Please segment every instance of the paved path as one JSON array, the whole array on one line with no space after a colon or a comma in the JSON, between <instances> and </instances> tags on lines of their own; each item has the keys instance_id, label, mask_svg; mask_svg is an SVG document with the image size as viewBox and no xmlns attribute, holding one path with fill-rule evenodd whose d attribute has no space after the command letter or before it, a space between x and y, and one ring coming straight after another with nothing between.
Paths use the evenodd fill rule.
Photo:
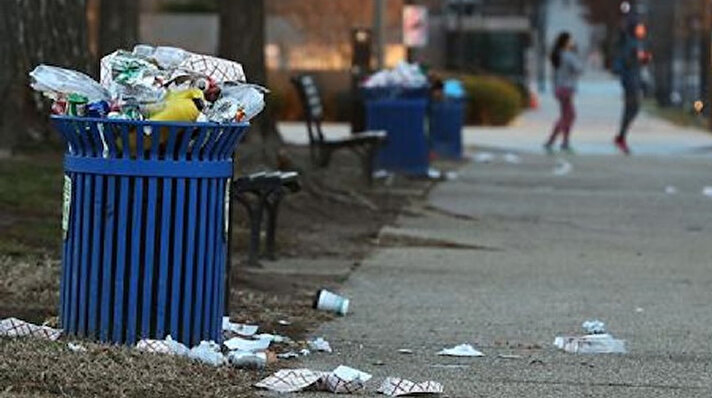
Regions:
<instances>
[{"instance_id":1,"label":"paved path","mask_svg":"<svg viewBox=\"0 0 712 398\"><path fill-rule=\"evenodd\" d=\"M327 370L344 363L375 375L367 390L374 391L384 376L397 376L417 380L431 379L443 382L449 397L711 397L712 393L712 198L702 195L703 186L712 185L712 159L707 155L688 155L709 143L711 137L695 131L679 132L664 123L644 117L633 132L638 151L648 155L629 157L602 155L610 132L581 133L577 141L583 155L567 158L573 169L565 176L553 175L556 159L534 153L543 135L526 129L547 118L546 107L541 116L527 115L518 126L475 139L476 144L522 150L522 163L466 164L457 180L441 184L433 190L426 204L404 215L386 232L477 245L483 249L455 249L443 247L384 247L375 251L345 284L342 292L352 300L352 314L321 326L314 334L328 339L336 351L332 354L314 354L301 363L305 367ZM556 334L578 332L582 321L595 317L606 322L612 334L628 341L628 355L577 356L557 351L551 344ZM472 343L486 354L485 358L461 359L435 356L438 350L462 343ZM667 185L676 186L679 194L665 194ZM521 359L501 359L500 354L522 355ZM400 348L414 349L414 355L398 354ZM317 392L300 396L325 396Z\"/></svg>"}]
</instances>

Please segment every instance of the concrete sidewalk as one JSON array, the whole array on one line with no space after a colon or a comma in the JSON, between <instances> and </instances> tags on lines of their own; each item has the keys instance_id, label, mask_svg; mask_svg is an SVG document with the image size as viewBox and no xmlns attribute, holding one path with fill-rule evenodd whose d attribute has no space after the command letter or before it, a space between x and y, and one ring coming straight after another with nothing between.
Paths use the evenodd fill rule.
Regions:
<instances>
[{"instance_id":1,"label":"concrete sidewalk","mask_svg":"<svg viewBox=\"0 0 712 398\"><path fill-rule=\"evenodd\" d=\"M712 159L706 152L712 137L703 131L679 129L643 113L630 138L638 157L613 156L609 141L618 119L605 116L620 106L611 79L582 86L579 124L574 143L581 155L564 158L574 167L569 175L555 176L556 158L537 154L555 110L552 100L544 100L540 112L526 114L516 125L501 129L474 129L467 132L467 143L475 146L522 152L522 163L466 164L458 180L439 184L425 202L405 213L383 233L399 236L377 250L351 275L342 292L352 300L352 314L321 326L314 334L330 341L335 353L310 355L299 365L327 371L343 363L374 374L365 394L370 397L386 375L420 381L433 379L444 384L448 397L712 397L712 305L712 198L702 195L703 186L712 186ZM551 345L556 335L580 332L581 322L597 318L605 322L613 335L628 341L629 354L584 356L559 352ZM487 355L483 358L452 358L436 356L437 351L463 343L473 344ZM679 194L665 194L666 186L675 186ZM413 349L413 355L398 354L400 348ZM501 359L501 354L522 356L518 359ZM300 393L305 397L326 395L318 393Z\"/></svg>"},{"instance_id":2,"label":"concrete sidewalk","mask_svg":"<svg viewBox=\"0 0 712 398\"><path fill-rule=\"evenodd\" d=\"M570 160L574 172L564 177L553 176L554 159L525 154L522 164L472 164L464 168L459 180L438 185L425 206L400 218L391 232L482 246L483 251L432 247L390 247L377 250L350 278L342 292L352 300L352 314L322 326L314 335L328 339L336 353L311 355L302 366L327 370L344 363L375 375L368 391L374 391L384 376L443 382L448 397L708 397L712 395L711 355L712 323L712 249L709 238L712 227L712 199L701 195L703 185L712 185L709 157L577 157ZM594 318L603 320L615 336L628 340L628 355L577 356L557 351L551 344L557 334L579 332L581 321ZM485 358L460 359L435 356L440 349L471 342L486 354ZM672 196L663 192L666 185L675 185L680 193ZM522 355L521 359L498 359L499 354ZM414 349L414 355L398 354L400 348Z\"/></svg>"}]
</instances>

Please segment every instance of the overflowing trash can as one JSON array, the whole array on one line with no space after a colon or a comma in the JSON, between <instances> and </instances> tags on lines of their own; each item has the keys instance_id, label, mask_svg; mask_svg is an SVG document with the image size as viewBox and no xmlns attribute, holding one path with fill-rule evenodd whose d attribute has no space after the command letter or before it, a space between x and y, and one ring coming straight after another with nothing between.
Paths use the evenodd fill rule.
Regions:
<instances>
[{"instance_id":1,"label":"overflowing trash can","mask_svg":"<svg viewBox=\"0 0 712 398\"><path fill-rule=\"evenodd\" d=\"M227 255L227 207L229 203L229 184L233 171L232 155L248 124L187 123L105 119L52 116L52 122L66 143L65 159L62 268L60 296L60 321L63 329L69 334L107 342L133 344L140 338L163 338L169 334L185 344L193 345L203 340L220 341L224 294L224 271Z\"/></svg>"},{"instance_id":2,"label":"overflowing trash can","mask_svg":"<svg viewBox=\"0 0 712 398\"><path fill-rule=\"evenodd\" d=\"M361 93L365 101L367 130L384 130L388 133L386 143L379 148L375 161L374 168L416 176L428 176L429 166L429 151L426 132L426 114L430 92L427 77L419 65L402 62L392 69L384 69L368 77L363 84Z\"/></svg>"},{"instance_id":3,"label":"overflowing trash can","mask_svg":"<svg viewBox=\"0 0 712 398\"><path fill-rule=\"evenodd\" d=\"M428 174L429 164L428 147L425 129L426 122L425 117L428 102L427 98L410 97L412 98L390 98L370 99L366 101L366 129L371 130L386 130L388 139L385 144L379 148L375 161L374 168L403 173L408 175L423 176Z\"/></svg>"},{"instance_id":4,"label":"overflowing trash can","mask_svg":"<svg viewBox=\"0 0 712 398\"><path fill-rule=\"evenodd\" d=\"M457 160L462 159L463 153L463 141L462 132L463 126L465 105L462 100L450 99L445 99L437 101L432 101L430 105L429 120L429 134L431 149L438 158Z\"/></svg>"}]
</instances>

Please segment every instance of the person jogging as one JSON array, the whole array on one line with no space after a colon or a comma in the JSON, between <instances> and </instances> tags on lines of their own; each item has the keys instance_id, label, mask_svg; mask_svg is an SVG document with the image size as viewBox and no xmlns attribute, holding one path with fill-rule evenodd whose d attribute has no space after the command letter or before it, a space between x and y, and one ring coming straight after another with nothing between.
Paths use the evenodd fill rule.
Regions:
<instances>
[{"instance_id":1,"label":"person jogging","mask_svg":"<svg viewBox=\"0 0 712 398\"><path fill-rule=\"evenodd\" d=\"M571 130L576 117L576 113L574 103L574 97L576 90L579 76L583 73L583 65L576 52L575 42L569 32L561 32L558 37L551 55L551 62L554 69L554 88L555 95L560 105L560 116L554 125L549 138L544 145L545 150L551 154L557 138L561 133L562 137L561 150L571 152L570 139Z\"/></svg>"}]
</instances>

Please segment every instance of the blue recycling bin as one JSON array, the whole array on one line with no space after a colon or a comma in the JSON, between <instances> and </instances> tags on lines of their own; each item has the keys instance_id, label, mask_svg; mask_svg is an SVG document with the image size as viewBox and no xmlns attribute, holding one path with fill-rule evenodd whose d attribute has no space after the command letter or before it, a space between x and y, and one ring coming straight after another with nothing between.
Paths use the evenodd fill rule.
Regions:
<instances>
[{"instance_id":1,"label":"blue recycling bin","mask_svg":"<svg viewBox=\"0 0 712 398\"><path fill-rule=\"evenodd\" d=\"M450 99L446 99L441 101L433 101L430 106L429 123L429 133L431 148L434 153L438 158L458 160L463 158L463 139L462 134L465 106L463 100Z\"/></svg>"},{"instance_id":2,"label":"blue recycling bin","mask_svg":"<svg viewBox=\"0 0 712 398\"><path fill-rule=\"evenodd\" d=\"M385 144L379 149L374 161L374 168L397 172L414 176L427 176L429 167L429 157L426 133L426 112L428 104L427 89L401 89L380 88L364 90L364 96L366 100L366 130L386 130L388 139Z\"/></svg>"},{"instance_id":3,"label":"blue recycling bin","mask_svg":"<svg viewBox=\"0 0 712 398\"><path fill-rule=\"evenodd\" d=\"M169 335L190 347L204 340L221 341L224 297L224 271L228 252L227 235L230 178L233 174L232 156L240 138L248 128L247 124L156 122L52 116L52 122L65 141L62 269L60 295L60 325L66 333L105 342L132 344L143 337L161 339Z\"/></svg>"}]
</instances>

